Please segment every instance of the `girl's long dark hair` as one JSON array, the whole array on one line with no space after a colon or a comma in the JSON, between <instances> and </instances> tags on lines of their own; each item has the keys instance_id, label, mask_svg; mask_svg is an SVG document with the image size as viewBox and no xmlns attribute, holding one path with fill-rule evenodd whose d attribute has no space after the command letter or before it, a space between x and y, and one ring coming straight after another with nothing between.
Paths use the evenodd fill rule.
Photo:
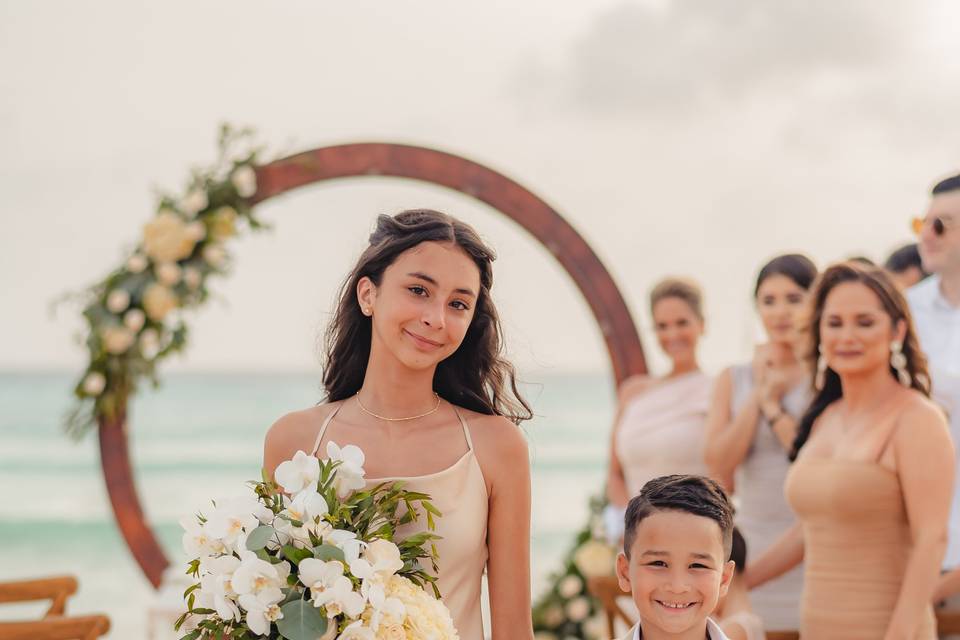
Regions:
<instances>
[{"instance_id":1,"label":"girl's long dark hair","mask_svg":"<svg viewBox=\"0 0 960 640\"><path fill-rule=\"evenodd\" d=\"M929 397L930 393L930 380L927 368L927 360L920 348L907 302L899 289L884 270L876 267L849 261L831 266L820 277L814 286L809 320L808 333L810 338L807 356L815 373L820 347L820 324L826 299L831 291L840 283L855 282L862 283L874 292L894 325L901 320L906 323L906 333L901 347L907 362L906 366L911 378L911 387ZM828 368L824 377L824 386L818 390L799 423L796 437L789 457L791 461L795 460L800 450L809 438L814 422L830 404L841 398L843 394L840 379L837 373ZM896 379L896 370L890 365L890 373Z\"/></svg>"},{"instance_id":2,"label":"girl's long dark hair","mask_svg":"<svg viewBox=\"0 0 960 640\"><path fill-rule=\"evenodd\" d=\"M532 417L531 408L518 391L514 367L503 355L502 331L497 311L491 298L493 250L486 246L473 228L447 214L427 209L406 210L394 216L380 215L367 247L341 287L337 307L325 334L323 383L328 401L338 401L356 394L364 380L371 347L371 318L362 314L357 297L357 286L362 277L368 277L376 286L380 285L384 271L405 251L427 241L455 243L472 258L480 272L480 288L472 321L459 348L436 367L433 383L434 391L451 403L483 414L504 416L517 424Z\"/></svg>"}]
</instances>

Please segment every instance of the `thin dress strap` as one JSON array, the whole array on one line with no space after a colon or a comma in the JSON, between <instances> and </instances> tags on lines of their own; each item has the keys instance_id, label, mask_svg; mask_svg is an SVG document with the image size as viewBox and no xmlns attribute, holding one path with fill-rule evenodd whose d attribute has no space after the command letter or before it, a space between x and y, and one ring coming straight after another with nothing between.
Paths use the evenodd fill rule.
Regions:
<instances>
[{"instance_id":1,"label":"thin dress strap","mask_svg":"<svg viewBox=\"0 0 960 640\"><path fill-rule=\"evenodd\" d=\"M451 405L461 424L467 444L468 444L468 450L473 450L473 445L469 430L466 421L459 411L455 405L451 404Z\"/></svg>"},{"instance_id":2,"label":"thin dress strap","mask_svg":"<svg viewBox=\"0 0 960 640\"><path fill-rule=\"evenodd\" d=\"M323 422L312 449L311 455L316 456L321 443L322 439L329 424L343 405L345 401L340 401L334 409L334 410L329 413Z\"/></svg>"}]
</instances>

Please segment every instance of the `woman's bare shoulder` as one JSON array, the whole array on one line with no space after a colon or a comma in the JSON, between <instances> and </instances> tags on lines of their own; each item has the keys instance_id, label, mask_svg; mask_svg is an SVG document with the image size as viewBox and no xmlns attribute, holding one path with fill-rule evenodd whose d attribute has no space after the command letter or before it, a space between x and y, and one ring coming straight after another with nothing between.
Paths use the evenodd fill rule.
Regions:
<instances>
[{"instance_id":1,"label":"woman's bare shoulder","mask_svg":"<svg viewBox=\"0 0 960 640\"><path fill-rule=\"evenodd\" d=\"M503 416L485 414L461 408L457 408L467 423L471 438L478 450L478 454L484 457L491 457L497 460L515 461L520 457L526 460L528 451L526 438L521 428Z\"/></svg>"},{"instance_id":2,"label":"woman's bare shoulder","mask_svg":"<svg viewBox=\"0 0 960 640\"><path fill-rule=\"evenodd\" d=\"M657 379L647 374L635 374L626 378L618 385L617 392L619 400L623 402L646 391L657 383Z\"/></svg>"},{"instance_id":3,"label":"woman's bare shoulder","mask_svg":"<svg viewBox=\"0 0 960 640\"><path fill-rule=\"evenodd\" d=\"M947 434L949 430L944 411L938 404L923 394L914 390L905 390L898 422L898 436L903 432L908 432L910 438L915 438L920 430L925 434ZM899 428L904 425L909 425L905 428Z\"/></svg>"},{"instance_id":4,"label":"woman's bare shoulder","mask_svg":"<svg viewBox=\"0 0 960 640\"><path fill-rule=\"evenodd\" d=\"M311 447L322 422L333 409L337 403L326 403L285 414L276 420L267 431L264 443L264 453L265 461L272 459L282 460L291 458L299 450L304 450Z\"/></svg>"}]
</instances>

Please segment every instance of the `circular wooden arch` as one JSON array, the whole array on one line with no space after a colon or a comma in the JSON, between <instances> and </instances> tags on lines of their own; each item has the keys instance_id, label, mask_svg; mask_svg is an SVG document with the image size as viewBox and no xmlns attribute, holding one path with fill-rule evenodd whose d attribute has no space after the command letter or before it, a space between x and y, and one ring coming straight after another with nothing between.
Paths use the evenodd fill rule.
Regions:
<instances>
[{"instance_id":1,"label":"circular wooden arch","mask_svg":"<svg viewBox=\"0 0 960 640\"><path fill-rule=\"evenodd\" d=\"M256 168L258 191L252 199L254 204L309 184L340 178L363 176L386 176L412 179L446 187L482 201L515 221L548 249L568 273L586 300L603 334L617 383L632 374L647 372L645 360L638 334L630 313L611 276L584 240L555 210L534 194L507 177L489 168L461 157L431 149L405 145L378 143L357 143L319 148L284 158ZM160 585L163 571L169 563L140 506L128 450L126 412L124 408L112 421L100 418L99 437L103 473L116 520L127 545L146 576L155 587Z\"/></svg>"}]
</instances>

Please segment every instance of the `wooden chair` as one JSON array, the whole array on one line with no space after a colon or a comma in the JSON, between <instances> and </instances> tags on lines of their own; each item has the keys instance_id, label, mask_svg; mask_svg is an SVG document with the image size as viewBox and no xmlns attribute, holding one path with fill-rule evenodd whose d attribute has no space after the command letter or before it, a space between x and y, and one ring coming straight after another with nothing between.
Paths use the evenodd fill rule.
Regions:
<instances>
[{"instance_id":1,"label":"wooden chair","mask_svg":"<svg viewBox=\"0 0 960 640\"><path fill-rule=\"evenodd\" d=\"M110 627L109 617L102 615L78 616L64 616L67 599L77 591L77 580L70 575L41 579L0 582L0 603L27 602L42 600L51 600L50 606L42 619L26 621L0 621L0 640L94 640L107 633Z\"/></svg>"}]
</instances>

